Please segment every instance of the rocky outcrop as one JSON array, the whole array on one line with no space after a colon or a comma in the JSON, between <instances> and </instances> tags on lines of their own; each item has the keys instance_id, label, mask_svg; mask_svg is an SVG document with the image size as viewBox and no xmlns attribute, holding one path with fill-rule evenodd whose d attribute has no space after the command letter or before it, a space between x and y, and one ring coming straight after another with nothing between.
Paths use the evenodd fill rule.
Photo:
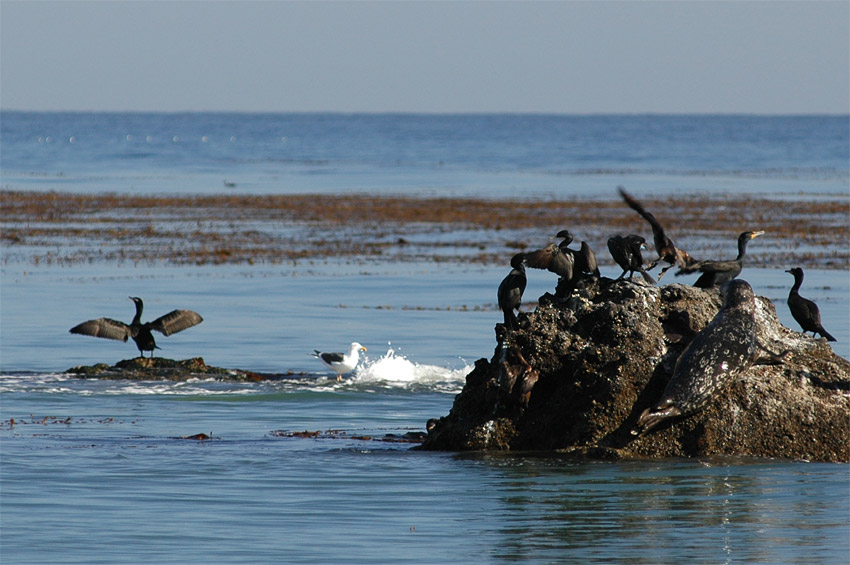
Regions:
<instances>
[{"instance_id":1,"label":"rocky outcrop","mask_svg":"<svg viewBox=\"0 0 850 565\"><path fill-rule=\"evenodd\" d=\"M755 297L760 345L774 353L788 352L779 365L757 365L723 390L701 412L666 422L643 436L632 435L639 414L658 400L671 376L676 360L694 336L711 321L721 306L720 292L676 284L656 288L639 281L591 280L570 295L544 295L535 311L520 315L520 330L506 334L501 323L496 328L499 343L491 360L479 359L447 416L428 422L429 433L421 449L440 450L555 450L581 457L624 458L723 455L744 455L826 461L850 461L850 363L834 353L825 340L811 338L781 325L773 305L767 298Z\"/></svg>"},{"instance_id":2,"label":"rocky outcrop","mask_svg":"<svg viewBox=\"0 0 850 565\"><path fill-rule=\"evenodd\" d=\"M68 369L66 373L81 378L106 379L151 380L163 380L180 381L196 378L212 378L220 380L237 381L253 381L276 380L294 376L291 372L284 375L259 373L238 369L227 369L207 365L202 358L198 357L184 360L174 360L158 357L148 358L144 356L120 361L113 366L103 363L87 366L79 366Z\"/></svg>"}]
</instances>

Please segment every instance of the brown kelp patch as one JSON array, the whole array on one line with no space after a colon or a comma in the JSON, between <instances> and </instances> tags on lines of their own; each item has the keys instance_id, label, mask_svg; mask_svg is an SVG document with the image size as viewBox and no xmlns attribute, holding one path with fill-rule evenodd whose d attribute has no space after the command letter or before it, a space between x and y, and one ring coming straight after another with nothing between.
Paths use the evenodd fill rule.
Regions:
<instances>
[{"instance_id":1,"label":"brown kelp patch","mask_svg":"<svg viewBox=\"0 0 850 565\"><path fill-rule=\"evenodd\" d=\"M191 265L245 264L343 260L364 261L424 261L499 264L515 249L539 247L564 227L596 249L601 265L613 264L604 249L607 238L616 233L639 233L651 241L648 224L612 195L612 200L553 199L549 200L297 194L293 195L235 195L151 196L13 191L1 191L3 261L68 265L91 262ZM811 268L847 269L850 264L850 202L845 198L785 199L732 195L690 196L641 197L645 207L656 215L675 242L697 258L733 258L736 253L735 241L739 232L757 228L768 233L749 249L748 264L755 266L793 264Z\"/></svg>"}]
</instances>

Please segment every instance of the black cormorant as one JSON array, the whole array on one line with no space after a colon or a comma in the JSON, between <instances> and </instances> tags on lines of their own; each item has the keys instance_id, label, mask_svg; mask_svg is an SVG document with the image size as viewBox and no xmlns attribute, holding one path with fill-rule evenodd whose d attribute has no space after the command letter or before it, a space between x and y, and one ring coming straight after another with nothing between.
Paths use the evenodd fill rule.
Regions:
<instances>
[{"instance_id":1,"label":"black cormorant","mask_svg":"<svg viewBox=\"0 0 850 565\"><path fill-rule=\"evenodd\" d=\"M635 271L640 272L645 281L652 284L656 281L644 270L641 249L645 247L645 239L640 236L632 234L624 237L617 235L608 239L607 244L609 250L614 260L624 271L616 280L622 279L628 271L630 279Z\"/></svg>"},{"instance_id":2,"label":"black cormorant","mask_svg":"<svg viewBox=\"0 0 850 565\"><path fill-rule=\"evenodd\" d=\"M153 358L153 349L159 349L150 330L155 330L167 336L197 325L203 321L202 317L194 311L188 310L174 310L148 323L141 323L141 317L143 310L143 300L138 297L129 297L135 303L136 313L130 325L110 318L101 318L87 321L68 330L72 333L110 339L126 341L131 337L136 344L142 358L144 351L150 351Z\"/></svg>"},{"instance_id":3,"label":"black cormorant","mask_svg":"<svg viewBox=\"0 0 850 565\"><path fill-rule=\"evenodd\" d=\"M829 341L837 341L834 337L825 330L821 324L821 320L819 308L814 302L799 295L798 291L803 281L804 275L802 268L797 267L786 271L794 276L795 282L789 293L787 301L788 306L793 317L800 325L804 333L811 330L815 334L819 334L824 337Z\"/></svg>"},{"instance_id":4,"label":"black cormorant","mask_svg":"<svg viewBox=\"0 0 850 565\"><path fill-rule=\"evenodd\" d=\"M576 271L585 275L599 277L600 273L597 262L596 257L594 253L586 241L582 241L580 250L576 252L574 258Z\"/></svg>"},{"instance_id":5,"label":"black cormorant","mask_svg":"<svg viewBox=\"0 0 850 565\"><path fill-rule=\"evenodd\" d=\"M572 286L580 279L584 277L600 275L595 255L592 250L586 242L582 242L580 250L575 250L568 248L573 239L573 235L567 230L562 230L555 236L563 240L558 244L551 244L542 249L527 254L526 262L527 266L538 269L545 269L557 274L564 279Z\"/></svg>"},{"instance_id":6,"label":"black cormorant","mask_svg":"<svg viewBox=\"0 0 850 565\"><path fill-rule=\"evenodd\" d=\"M735 260L725 261L713 261L709 260L696 262L675 272L677 276L698 271L703 273L694 284L695 287L706 288L717 286L734 279L741 273L747 245L751 239L762 235L765 231L748 231L740 234L738 241L738 255Z\"/></svg>"},{"instance_id":7,"label":"black cormorant","mask_svg":"<svg viewBox=\"0 0 850 565\"><path fill-rule=\"evenodd\" d=\"M648 221L652 228L655 248L659 258L649 266L648 270L653 269L659 261L663 261L669 264L660 271L658 278L659 282L669 268L678 265L681 269L695 262L688 253L677 247L673 241L666 235L662 226L652 214L644 210L641 204L625 191L624 187L618 187L619 193L624 200L631 208L639 213L644 219Z\"/></svg>"},{"instance_id":8,"label":"black cormorant","mask_svg":"<svg viewBox=\"0 0 850 565\"><path fill-rule=\"evenodd\" d=\"M573 278L578 279L580 275L591 275L600 276L595 254L589 246L586 241L583 241L578 251L568 248L574 239L573 234L566 229L559 232L555 237L563 238L558 247L566 254L572 255L573 261Z\"/></svg>"},{"instance_id":9,"label":"black cormorant","mask_svg":"<svg viewBox=\"0 0 850 565\"><path fill-rule=\"evenodd\" d=\"M509 330L515 330L519 327L517 318L514 309L518 309L521 304L522 296L527 283L525 268L526 254L522 253L518 253L512 257L511 262L512 269L499 285L497 295L499 308L503 311L505 327Z\"/></svg>"}]
</instances>

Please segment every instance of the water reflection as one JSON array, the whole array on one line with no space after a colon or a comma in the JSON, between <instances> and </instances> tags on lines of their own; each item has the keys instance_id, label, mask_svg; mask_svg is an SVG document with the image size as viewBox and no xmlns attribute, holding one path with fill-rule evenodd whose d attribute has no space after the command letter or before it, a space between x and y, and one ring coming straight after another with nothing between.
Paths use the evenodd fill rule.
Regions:
<instances>
[{"instance_id":1,"label":"water reflection","mask_svg":"<svg viewBox=\"0 0 850 565\"><path fill-rule=\"evenodd\" d=\"M521 457L485 454L478 459L494 473L494 488L498 490L500 506L495 535L499 545L498 560L572 560L611 562L628 556L631 562L652 563L692 560L720 563L743 560L762 562L814 561L839 562L848 556L847 522L848 485L838 483L834 465L759 461L736 458L652 462L580 463L549 457Z\"/></svg>"}]
</instances>

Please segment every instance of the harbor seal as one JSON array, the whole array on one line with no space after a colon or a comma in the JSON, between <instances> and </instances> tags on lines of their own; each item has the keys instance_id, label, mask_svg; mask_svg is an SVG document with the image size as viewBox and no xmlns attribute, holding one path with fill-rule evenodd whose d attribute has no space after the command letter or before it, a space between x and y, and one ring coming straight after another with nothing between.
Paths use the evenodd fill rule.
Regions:
<instances>
[{"instance_id":1,"label":"harbor seal","mask_svg":"<svg viewBox=\"0 0 850 565\"><path fill-rule=\"evenodd\" d=\"M632 434L641 435L665 420L673 417L691 414L703 409L711 400L717 392L756 363L756 355L759 348L755 315L755 296L751 286L744 280L735 279L723 285L722 290L724 301L720 310L710 323L696 335L677 361L671 378L659 401L653 406L643 411Z\"/></svg>"}]
</instances>

